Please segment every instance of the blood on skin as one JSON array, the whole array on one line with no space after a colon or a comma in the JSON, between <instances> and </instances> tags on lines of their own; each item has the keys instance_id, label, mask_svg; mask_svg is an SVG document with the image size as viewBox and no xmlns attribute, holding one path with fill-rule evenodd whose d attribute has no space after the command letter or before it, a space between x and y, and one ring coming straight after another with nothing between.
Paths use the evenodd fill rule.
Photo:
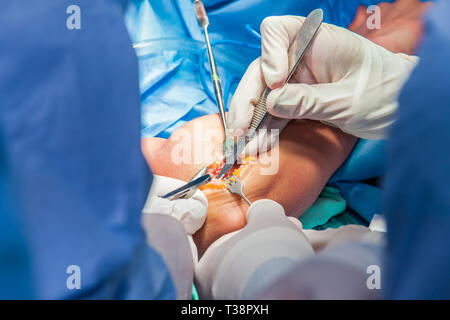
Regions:
<instances>
[{"instance_id":1,"label":"blood on skin","mask_svg":"<svg viewBox=\"0 0 450 320\"><path fill-rule=\"evenodd\" d=\"M208 168L207 173L211 175L212 179L209 183L201 187L200 186L200 190L211 189L221 189L226 187L225 183L223 179L227 178L233 174L238 178L240 177L240 174L243 168L249 164L250 162L255 160L255 157L246 157L241 164L235 164L232 169L227 172L222 179L217 179L217 175L218 176L225 163L225 158L218 160L211 164Z\"/></svg>"}]
</instances>

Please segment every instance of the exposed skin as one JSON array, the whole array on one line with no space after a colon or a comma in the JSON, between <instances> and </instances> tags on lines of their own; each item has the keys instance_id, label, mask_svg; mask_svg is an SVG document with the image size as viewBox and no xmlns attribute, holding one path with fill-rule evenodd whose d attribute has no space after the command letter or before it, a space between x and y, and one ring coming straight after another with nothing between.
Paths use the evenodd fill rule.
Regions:
<instances>
[{"instance_id":1,"label":"exposed skin","mask_svg":"<svg viewBox=\"0 0 450 320\"><path fill-rule=\"evenodd\" d=\"M395 53L414 54L423 34L423 16L432 4L431 2L421 2L417 0L398 0L393 3L389 3L383 2L379 4L381 27L380 29L369 29L367 25L367 20L374 12L367 12L367 7L363 6L359 6L353 21L348 28L353 31L367 38L377 44Z\"/></svg>"},{"instance_id":2,"label":"exposed skin","mask_svg":"<svg viewBox=\"0 0 450 320\"><path fill-rule=\"evenodd\" d=\"M247 166L241 171L240 180L244 185L244 192L251 201L267 198L277 201L284 207L287 215L298 217L308 209L318 196L326 183L333 173L345 160L354 145L356 138L344 133L338 129L329 127L319 122L306 120L297 120L290 122L281 134L279 146L279 159L277 172L271 175L261 174L261 169L269 167L261 163L264 156L255 163ZM166 176L188 181L197 171L221 157L223 133L218 115L210 115L192 120L176 131L169 139L153 138L142 138L142 148L144 155L154 174ZM208 199L209 207L205 225L193 236L201 256L210 244L225 234L238 230L245 226L246 220L245 214L248 208L247 203L238 196L232 194L226 189L205 189L204 193ZM174 154L186 155L194 150L194 145L197 151L208 153L200 161L178 164L174 163ZM186 147L180 152L180 146Z\"/></svg>"}]
</instances>

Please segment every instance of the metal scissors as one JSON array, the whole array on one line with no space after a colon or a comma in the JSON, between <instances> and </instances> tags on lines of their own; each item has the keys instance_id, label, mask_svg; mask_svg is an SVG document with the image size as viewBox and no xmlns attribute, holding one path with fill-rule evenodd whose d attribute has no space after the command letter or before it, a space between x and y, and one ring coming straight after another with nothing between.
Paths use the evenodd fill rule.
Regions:
<instances>
[{"instance_id":1,"label":"metal scissors","mask_svg":"<svg viewBox=\"0 0 450 320\"><path fill-rule=\"evenodd\" d=\"M323 21L323 11L320 9L316 9L309 14L305 20L296 37L290 45L288 51L289 74L285 82L286 84L292 78L300 62ZM238 156L244 149L247 143L256 136L257 132L266 119L270 116L267 111L266 103L266 99L271 90L267 86L259 99L255 107L253 117L249 129L249 134L245 137L234 140L234 144L231 149L231 153L228 153L226 157L226 162L218 176L220 180L233 166L236 161Z\"/></svg>"},{"instance_id":2,"label":"metal scissors","mask_svg":"<svg viewBox=\"0 0 450 320\"><path fill-rule=\"evenodd\" d=\"M184 185L162 196L162 198L165 198L171 200L182 199L186 199L192 197L192 196L198 188L204 185L210 181L211 181L211 176L208 174L204 174L198 177L197 176L197 175L190 181Z\"/></svg>"}]
</instances>

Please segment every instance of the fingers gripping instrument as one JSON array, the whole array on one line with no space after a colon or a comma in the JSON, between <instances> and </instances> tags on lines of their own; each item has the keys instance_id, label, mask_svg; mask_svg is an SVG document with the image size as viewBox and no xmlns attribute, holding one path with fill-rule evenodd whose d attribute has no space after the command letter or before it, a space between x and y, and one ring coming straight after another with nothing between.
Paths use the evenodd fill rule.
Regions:
<instances>
[{"instance_id":1,"label":"fingers gripping instrument","mask_svg":"<svg viewBox=\"0 0 450 320\"><path fill-rule=\"evenodd\" d=\"M295 38L291 43L288 50L288 66L290 71L284 83L288 83L295 73L298 66L314 37L321 25L323 20L323 11L320 9L315 9L306 18L303 24ZM221 178L232 168L239 154L244 150L246 143L255 137L257 132L265 121L270 116L267 111L266 100L271 90L271 89L266 86L255 107L252 119L249 128L247 136L239 139L235 141L231 152L226 157L226 162L218 177Z\"/></svg>"},{"instance_id":2,"label":"fingers gripping instrument","mask_svg":"<svg viewBox=\"0 0 450 320\"><path fill-rule=\"evenodd\" d=\"M295 73L299 64L323 21L323 11L320 9L316 9L308 15L296 37L289 46L288 53L288 68L290 71L284 83L285 84L289 82ZM264 91L258 101L255 107L253 117L249 129L254 133L259 129L269 115L267 111L266 102L267 97L272 90L266 86Z\"/></svg>"}]
</instances>

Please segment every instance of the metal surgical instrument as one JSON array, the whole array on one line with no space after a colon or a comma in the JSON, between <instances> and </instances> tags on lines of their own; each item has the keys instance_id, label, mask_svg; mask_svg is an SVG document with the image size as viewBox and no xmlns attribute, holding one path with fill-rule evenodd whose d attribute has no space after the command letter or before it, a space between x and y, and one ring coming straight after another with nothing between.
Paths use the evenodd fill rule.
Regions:
<instances>
[{"instance_id":1,"label":"metal surgical instrument","mask_svg":"<svg viewBox=\"0 0 450 320\"><path fill-rule=\"evenodd\" d=\"M220 78L218 73L216 64L215 59L213 53L208 31L209 21L206 11L203 4L201 0L195 0L194 3L196 15L199 23L204 32L205 40L211 71L211 77L214 87L215 94L217 103L219 108L219 112L224 132L223 153L224 157L228 152L229 148L234 144L234 140L229 138L227 129L226 124L225 112L225 108Z\"/></svg>"},{"instance_id":2,"label":"metal surgical instrument","mask_svg":"<svg viewBox=\"0 0 450 320\"><path fill-rule=\"evenodd\" d=\"M238 194L240 196L250 205L252 204L249 200L245 195L243 191L243 186L242 184L235 175L232 174L231 176L225 179L224 180L225 183L229 191L234 194Z\"/></svg>"},{"instance_id":3,"label":"metal surgical instrument","mask_svg":"<svg viewBox=\"0 0 450 320\"><path fill-rule=\"evenodd\" d=\"M315 9L307 17L295 38L290 45L288 51L288 63L290 72L284 83L288 83L294 74L300 62L309 46L322 23L323 19L323 11L320 9ZM226 156L226 163L219 174L218 179L222 178L233 166L236 161L239 154L244 150L246 143L256 136L257 131L269 116L266 105L266 99L269 94L271 89L266 86L255 107L253 116L247 137L239 138L237 142L233 140L234 144L232 148L232 153Z\"/></svg>"},{"instance_id":4,"label":"metal surgical instrument","mask_svg":"<svg viewBox=\"0 0 450 320\"><path fill-rule=\"evenodd\" d=\"M162 198L165 198L170 200L174 200L183 198L187 198L191 197L200 186L204 185L210 181L211 181L211 177L209 174L205 174L199 177L196 177L186 184L162 196Z\"/></svg>"}]
</instances>

